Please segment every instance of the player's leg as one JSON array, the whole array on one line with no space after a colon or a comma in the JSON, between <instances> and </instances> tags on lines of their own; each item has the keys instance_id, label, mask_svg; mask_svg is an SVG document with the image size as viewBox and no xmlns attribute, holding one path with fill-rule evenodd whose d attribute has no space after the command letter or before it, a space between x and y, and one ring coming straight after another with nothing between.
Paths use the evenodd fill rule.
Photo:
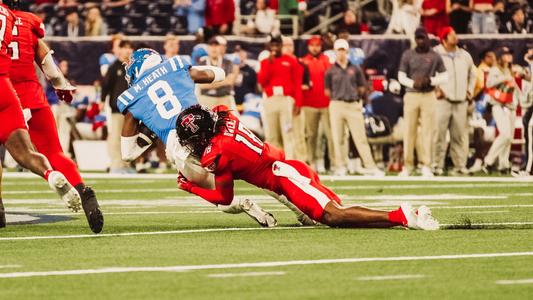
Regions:
<instances>
[{"instance_id":1,"label":"player's leg","mask_svg":"<svg viewBox=\"0 0 533 300\"><path fill-rule=\"evenodd\" d=\"M6 226L6 222L5 211L2 198L2 174L3 170L1 162L0 163L0 228L4 228Z\"/></svg>"},{"instance_id":2,"label":"player's leg","mask_svg":"<svg viewBox=\"0 0 533 300\"><path fill-rule=\"evenodd\" d=\"M91 229L95 233L101 232L104 220L94 190L84 184L75 163L64 154L60 143L54 117L50 107L45 107L38 109L32 110L32 117L28 122L30 137L37 150L48 158L50 163L54 169L64 174L67 179L74 187L80 195L83 209Z\"/></svg>"},{"instance_id":3,"label":"player's leg","mask_svg":"<svg viewBox=\"0 0 533 300\"><path fill-rule=\"evenodd\" d=\"M412 228L429 229L438 229L438 223L431 217L431 212L425 207L420 209L418 217L408 204L404 204L398 209L394 211L384 211L355 206L353 207L344 207L339 204L338 197L330 190L326 188L318 181L316 175L308 166L301 162L297 161L287 161L285 162L276 162L278 171L276 175L281 176L280 181L284 194L298 207L312 218L317 221L333 227L361 228L365 227L378 228L398 226L404 226Z\"/></svg>"}]
</instances>

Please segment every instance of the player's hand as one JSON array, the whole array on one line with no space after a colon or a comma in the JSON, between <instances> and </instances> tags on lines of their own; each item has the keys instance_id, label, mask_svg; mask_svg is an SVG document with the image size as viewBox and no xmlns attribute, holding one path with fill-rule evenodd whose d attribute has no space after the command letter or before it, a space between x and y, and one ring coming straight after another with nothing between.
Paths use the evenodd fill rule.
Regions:
<instances>
[{"instance_id":1,"label":"player's hand","mask_svg":"<svg viewBox=\"0 0 533 300\"><path fill-rule=\"evenodd\" d=\"M59 100L63 101L67 103L71 103L73 99L73 96L76 90L76 88L69 83L67 81L67 84L62 87L59 88L59 87L55 89L57 95L59 99Z\"/></svg>"},{"instance_id":2,"label":"player's hand","mask_svg":"<svg viewBox=\"0 0 533 300\"><path fill-rule=\"evenodd\" d=\"M191 182L180 173L179 172L177 179L177 184L180 189L189 192L191 192L192 187L194 187L194 184Z\"/></svg>"},{"instance_id":3,"label":"player's hand","mask_svg":"<svg viewBox=\"0 0 533 300\"><path fill-rule=\"evenodd\" d=\"M301 107L294 105L293 111L293 115L296 116L300 115L301 111Z\"/></svg>"}]
</instances>

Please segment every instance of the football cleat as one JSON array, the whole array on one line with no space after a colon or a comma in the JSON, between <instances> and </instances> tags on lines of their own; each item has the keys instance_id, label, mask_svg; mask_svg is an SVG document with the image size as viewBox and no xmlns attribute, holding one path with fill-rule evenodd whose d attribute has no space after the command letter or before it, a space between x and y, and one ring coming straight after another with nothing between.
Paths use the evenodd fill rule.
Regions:
<instances>
[{"instance_id":1,"label":"football cleat","mask_svg":"<svg viewBox=\"0 0 533 300\"><path fill-rule=\"evenodd\" d=\"M98 204L94 190L90 187L84 187L80 194L82 206L89 224L90 229L95 233L99 233L103 230L104 220L103 215Z\"/></svg>"},{"instance_id":2,"label":"football cleat","mask_svg":"<svg viewBox=\"0 0 533 300\"><path fill-rule=\"evenodd\" d=\"M274 227L277 225L277 221L272 214L265 211L256 204L248 199L244 199L240 204L244 212L259 223L263 227Z\"/></svg>"},{"instance_id":3,"label":"football cleat","mask_svg":"<svg viewBox=\"0 0 533 300\"><path fill-rule=\"evenodd\" d=\"M417 216L414 211L410 203L404 203L400 205L400 209L404 215L406 222L406 223L402 225L404 226L411 229L418 229L417 224Z\"/></svg>"},{"instance_id":4,"label":"football cleat","mask_svg":"<svg viewBox=\"0 0 533 300\"><path fill-rule=\"evenodd\" d=\"M417 218L416 225L417 229L426 230L438 230L439 228L439 223L432 215L431 211L429 207L423 205L419 207L416 213Z\"/></svg>"},{"instance_id":5,"label":"football cleat","mask_svg":"<svg viewBox=\"0 0 533 300\"><path fill-rule=\"evenodd\" d=\"M78 212L81 208L81 200L80 196L78 192L67 180L63 174L57 171L52 171L48 177L48 181L49 185L60 197L64 201L66 205L70 210L74 212Z\"/></svg>"}]
</instances>

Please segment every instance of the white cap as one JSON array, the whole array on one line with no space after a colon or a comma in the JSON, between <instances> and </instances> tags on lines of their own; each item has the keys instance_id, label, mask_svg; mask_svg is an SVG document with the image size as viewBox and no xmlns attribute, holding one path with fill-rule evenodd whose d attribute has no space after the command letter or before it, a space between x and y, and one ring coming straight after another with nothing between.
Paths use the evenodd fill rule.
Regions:
<instances>
[{"instance_id":1,"label":"white cap","mask_svg":"<svg viewBox=\"0 0 533 300\"><path fill-rule=\"evenodd\" d=\"M334 44L334 49L336 50L343 49L347 50L349 49L349 45L347 41L344 39L337 39Z\"/></svg>"},{"instance_id":2,"label":"white cap","mask_svg":"<svg viewBox=\"0 0 533 300\"><path fill-rule=\"evenodd\" d=\"M215 38L217 42L221 45L225 46L227 45L227 41L224 37L220 36L216 36L216 38Z\"/></svg>"}]
</instances>

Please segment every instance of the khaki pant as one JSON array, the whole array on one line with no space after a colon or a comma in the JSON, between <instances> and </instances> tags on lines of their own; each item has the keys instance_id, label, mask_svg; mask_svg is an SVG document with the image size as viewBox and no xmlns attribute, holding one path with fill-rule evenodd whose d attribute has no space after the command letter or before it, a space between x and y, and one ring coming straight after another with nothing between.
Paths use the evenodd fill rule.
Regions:
<instances>
[{"instance_id":1,"label":"khaki pant","mask_svg":"<svg viewBox=\"0 0 533 300\"><path fill-rule=\"evenodd\" d=\"M237 111L237 108L235 100L233 96L211 97L213 96L200 95L198 98L198 102L202 105L207 107L211 109L219 105L224 105L226 106L235 112Z\"/></svg>"},{"instance_id":2,"label":"khaki pant","mask_svg":"<svg viewBox=\"0 0 533 300\"><path fill-rule=\"evenodd\" d=\"M464 101L460 102L452 102L444 99L437 101L435 108L435 123L433 155L433 163L439 168L444 168L444 163L447 146L447 141L446 139L448 131L450 135L450 153L453 164L456 169L461 169L466 167L468 147L468 123L467 114L468 102Z\"/></svg>"},{"instance_id":3,"label":"khaki pant","mask_svg":"<svg viewBox=\"0 0 533 300\"><path fill-rule=\"evenodd\" d=\"M58 135L62 149L65 154L70 157L70 146L71 134L72 126L68 119L69 118L75 116L75 110L68 104L62 101L60 101L57 105L53 105L51 108L54 115L57 126L58 131Z\"/></svg>"},{"instance_id":4,"label":"khaki pant","mask_svg":"<svg viewBox=\"0 0 533 300\"><path fill-rule=\"evenodd\" d=\"M327 140L328 152L329 157L332 164L334 163L334 149L331 131L329 109L325 108L303 107L302 112L305 116L305 131L307 140L308 160L313 167L318 159L323 159L323 151L318 151L322 146L318 146L319 130L319 125L322 125L322 128Z\"/></svg>"},{"instance_id":5,"label":"khaki pant","mask_svg":"<svg viewBox=\"0 0 533 300\"><path fill-rule=\"evenodd\" d=\"M284 150L288 159L294 158L293 143L293 105L294 101L292 97L284 96L273 96L263 100L263 106L261 115L263 122L266 142L280 148L284 149Z\"/></svg>"},{"instance_id":6,"label":"khaki pant","mask_svg":"<svg viewBox=\"0 0 533 300\"><path fill-rule=\"evenodd\" d=\"M332 100L329 107L331 128L335 154L335 166L338 168L344 168L347 166L348 154L348 149L346 145L345 130L345 126L346 124L352 136L355 145L365 167L369 169L374 169L376 166L367 140L363 114L362 111L362 103L360 102L349 103L337 100Z\"/></svg>"},{"instance_id":7,"label":"khaki pant","mask_svg":"<svg viewBox=\"0 0 533 300\"><path fill-rule=\"evenodd\" d=\"M501 105L497 104L492 107L492 113L499 133L493 142L484 160L487 165L493 165L498 160L498 169L506 169L510 167L510 163L509 159L515 127L516 111Z\"/></svg>"},{"instance_id":8,"label":"khaki pant","mask_svg":"<svg viewBox=\"0 0 533 300\"><path fill-rule=\"evenodd\" d=\"M124 122L124 116L120 113L112 113L110 122L108 122L108 134L107 141L108 151L111 161L110 170L126 168L130 165L122 160L121 147L121 135L122 129Z\"/></svg>"},{"instance_id":9,"label":"khaki pant","mask_svg":"<svg viewBox=\"0 0 533 300\"><path fill-rule=\"evenodd\" d=\"M421 144L420 151L417 151L418 159L423 166L430 167L431 161L432 145L432 141L434 122L435 106L437 101L434 92L422 93L408 92L404 98L404 110L405 128L403 144L404 144L404 167L409 171L414 170L414 151L416 143L420 139ZM419 124L420 126L420 135L417 134Z\"/></svg>"},{"instance_id":10,"label":"khaki pant","mask_svg":"<svg viewBox=\"0 0 533 300\"><path fill-rule=\"evenodd\" d=\"M308 161L308 151L305 136L306 119L304 113L300 111L300 115L293 116L293 131L292 129L293 152L292 157L288 157L288 159L297 159L305 162Z\"/></svg>"}]
</instances>

